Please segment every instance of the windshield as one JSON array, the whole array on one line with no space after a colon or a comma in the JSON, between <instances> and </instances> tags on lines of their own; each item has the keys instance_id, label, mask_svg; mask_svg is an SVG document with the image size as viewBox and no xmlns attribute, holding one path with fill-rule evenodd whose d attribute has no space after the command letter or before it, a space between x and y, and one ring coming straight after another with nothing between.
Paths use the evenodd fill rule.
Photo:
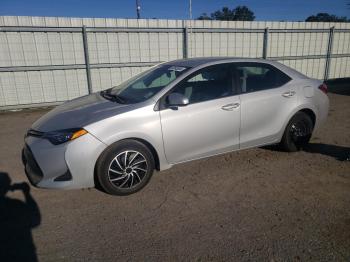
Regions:
<instances>
[{"instance_id":1,"label":"windshield","mask_svg":"<svg viewBox=\"0 0 350 262\"><path fill-rule=\"evenodd\" d=\"M118 86L112 88L107 91L109 96L116 98L115 101L121 101L124 103L135 103L142 102L152 97L166 86L172 82L189 69L188 67L177 66L167 65L159 65L148 70L140 74L139 74L123 83Z\"/></svg>"}]
</instances>

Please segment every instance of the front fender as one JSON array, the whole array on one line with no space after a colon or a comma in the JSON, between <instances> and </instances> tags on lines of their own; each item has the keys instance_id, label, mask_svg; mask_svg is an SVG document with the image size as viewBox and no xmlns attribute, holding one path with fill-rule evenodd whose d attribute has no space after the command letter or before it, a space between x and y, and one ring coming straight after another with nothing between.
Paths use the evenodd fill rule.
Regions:
<instances>
[{"instance_id":1,"label":"front fender","mask_svg":"<svg viewBox=\"0 0 350 262\"><path fill-rule=\"evenodd\" d=\"M155 138L144 133L135 130L133 131L128 130L130 131L120 132L119 132L108 139L104 141L108 146L119 141L127 139L134 139L143 140L150 144L155 150L158 156L159 160L159 166L160 170L164 170L170 168L172 165L168 163L167 159L166 161L164 150L162 138L161 137L160 141L153 139Z\"/></svg>"},{"instance_id":2,"label":"front fender","mask_svg":"<svg viewBox=\"0 0 350 262\"><path fill-rule=\"evenodd\" d=\"M91 133L108 146L121 140L134 138L146 141L147 143L151 144L157 153L159 160L159 169L162 170L172 167L166 160L164 150L162 132L159 113L153 110L153 106L149 106L147 107L138 109L97 122L88 126L84 127L87 131Z\"/></svg>"}]
</instances>

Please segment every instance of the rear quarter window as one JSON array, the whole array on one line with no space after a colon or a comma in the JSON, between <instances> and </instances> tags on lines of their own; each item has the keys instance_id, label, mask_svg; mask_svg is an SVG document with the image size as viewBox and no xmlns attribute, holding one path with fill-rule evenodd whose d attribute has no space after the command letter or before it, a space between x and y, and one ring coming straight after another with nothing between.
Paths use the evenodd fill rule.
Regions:
<instances>
[{"instance_id":1,"label":"rear quarter window","mask_svg":"<svg viewBox=\"0 0 350 262\"><path fill-rule=\"evenodd\" d=\"M259 91L266 90L279 87L285 84L291 80L291 78L280 70L273 66L268 64L260 63L237 63L234 68L235 72L236 81L235 82L239 90L243 93L247 93Z\"/></svg>"}]
</instances>

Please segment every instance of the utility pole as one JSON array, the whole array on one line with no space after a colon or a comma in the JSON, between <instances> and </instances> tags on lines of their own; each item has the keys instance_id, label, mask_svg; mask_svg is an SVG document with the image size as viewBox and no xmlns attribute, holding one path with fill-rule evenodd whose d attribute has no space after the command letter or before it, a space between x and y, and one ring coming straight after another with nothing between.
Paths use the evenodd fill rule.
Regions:
<instances>
[{"instance_id":1,"label":"utility pole","mask_svg":"<svg viewBox=\"0 0 350 262\"><path fill-rule=\"evenodd\" d=\"M137 19L140 19L140 9L141 9L139 0L136 0L136 5Z\"/></svg>"},{"instance_id":2,"label":"utility pole","mask_svg":"<svg viewBox=\"0 0 350 262\"><path fill-rule=\"evenodd\" d=\"M192 0L189 0L189 19L190 17L189 26L189 32L188 36L189 36L188 38L189 42L188 40L189 46L188 44L187 49L190 45L191 48L188 49L187 53L187 57L190 57L192 53L192 18L193 20L192 13Z\"/></svg>"}]
</instances>

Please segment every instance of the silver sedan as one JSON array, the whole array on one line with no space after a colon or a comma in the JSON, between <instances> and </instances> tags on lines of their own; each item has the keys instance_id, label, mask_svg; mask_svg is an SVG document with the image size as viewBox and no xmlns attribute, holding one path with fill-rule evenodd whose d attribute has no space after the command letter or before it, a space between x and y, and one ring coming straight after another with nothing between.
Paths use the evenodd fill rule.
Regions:
<instances>
[{"instance_id":1,"label":"silver sedan","mask_svg":"<svg viewBox=\"0 0 350 262\"><path fill-rule=\"evenodd\" d=\"M308 143L314 130L324 122L328 113L329 101L327 95L327 86L318 80L310 78L277 62L257 59L224 58L197 58L178 60L160 64L132 78L118 86L64 103L37 120L27 132L23 154L23 160L27 176L33 185L45 188L85 188L99 185L109 194L124 195L133 193L144 187L150 179L154 170L165 170L179 163L233 151L272 144L279 144L282 149L291 152L301 149Z\"/></svg>"}]
</instances>

